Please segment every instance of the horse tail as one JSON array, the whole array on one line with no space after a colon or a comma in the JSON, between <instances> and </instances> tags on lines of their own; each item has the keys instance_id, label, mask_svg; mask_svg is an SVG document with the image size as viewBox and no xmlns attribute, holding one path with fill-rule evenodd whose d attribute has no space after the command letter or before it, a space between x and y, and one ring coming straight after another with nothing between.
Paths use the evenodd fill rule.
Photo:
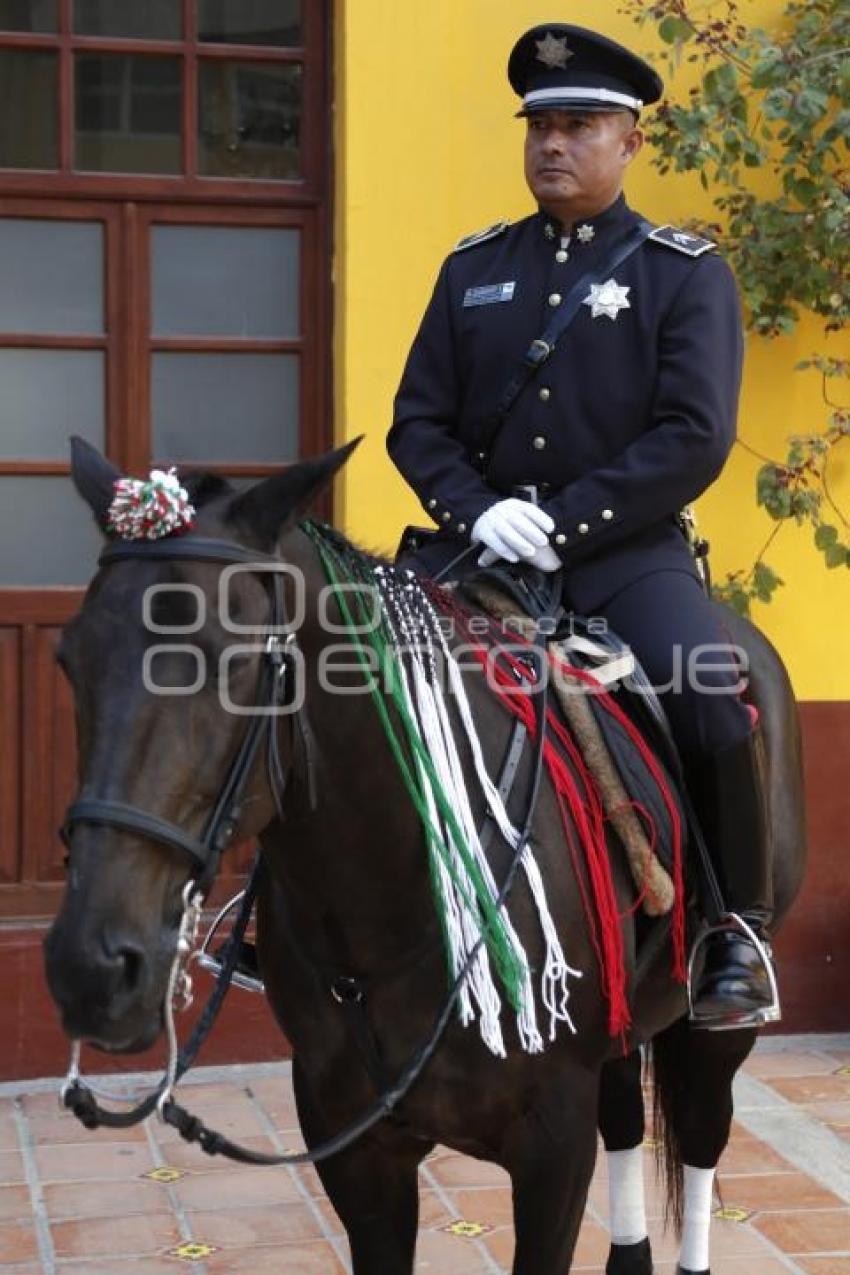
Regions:
<instances>
[{"instance_id":1,"label":"horse tail","mask_svg":"<svg viewBox=\"0 0 850 1275\"><path fill-rule=\"evenodd\" d=\"M687 1019L681 1018L655 1036L648 1047L647 1056L652 1078L652 1118L657 1166L666 1190L665 1223L672 1222L678 1235L682 1232L684 1184L682 1133L683 1102L688 1082L689 1043Z\"/></svg>"}]
</instances>

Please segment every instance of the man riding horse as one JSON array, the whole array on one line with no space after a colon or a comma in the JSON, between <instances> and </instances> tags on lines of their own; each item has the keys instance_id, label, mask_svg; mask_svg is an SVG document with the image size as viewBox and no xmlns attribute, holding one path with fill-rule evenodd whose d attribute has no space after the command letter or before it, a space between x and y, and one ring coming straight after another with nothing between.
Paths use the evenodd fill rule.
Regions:
<instances>
[{"instance_id":1,"label":"man riding horse","mask_svg":"<svg viewBox=\"0 0 850 1275\"><path fill-rule=\"evenodd\" d=\"M543 573L562 572L564 606L601 617L631 649L661 696L728 911L736 922L709 934L701 975L692 991L692 1017L698 1026L720 1029L758 1024L778 1016L766 941L773 905L759 726L741 695L740 670L724 628L723 611L706 595L679 514L719 476L735 439L742 356L740 308L733 276L711 242L671 226L653 227L627 206L622 192L624 173L644 145L639 113L663 94L662 80L646 62L604 36L568 24L537 26L518 39L507 70L526 122L525 177L539 210L517 223L502 222L461 240L444 263L403 373L388 441L389 454L438 526L438 532L409 542L404 562L425 573L455 574L502 559Z\"/></svg>"}]
</instances>

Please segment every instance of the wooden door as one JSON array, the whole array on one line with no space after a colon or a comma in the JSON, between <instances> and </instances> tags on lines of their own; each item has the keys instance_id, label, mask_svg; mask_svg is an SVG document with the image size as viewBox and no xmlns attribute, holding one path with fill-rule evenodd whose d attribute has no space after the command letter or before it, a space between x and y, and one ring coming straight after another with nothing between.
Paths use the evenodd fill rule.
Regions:
<instances>
[{"instance_id":1,"label":"wooden door","mask_svg":"<svg viewBox=\"0 0 850 1275\"><path fill-rule=\"evenodd\" d=\"M0 370L4 392L0 399L0 928L43 926L54 911L62 876L58 824L75 785L71 698L52 657L61 627L78 607L98 551L98 534L68 479L68 435L77 432L97 445L125 472L144 474L152 464L179 463L250 479L330 445L327 11L321 0L102 0L36 0L0 6Z\"/></svg>"}]
</instances>

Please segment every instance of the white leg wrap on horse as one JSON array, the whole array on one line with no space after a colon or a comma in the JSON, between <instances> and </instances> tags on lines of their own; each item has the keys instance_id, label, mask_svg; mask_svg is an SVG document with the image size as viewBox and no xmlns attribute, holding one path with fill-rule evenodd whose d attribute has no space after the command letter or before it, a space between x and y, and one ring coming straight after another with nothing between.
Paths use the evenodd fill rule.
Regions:
<instances>
[{"instance_id":1,"label":"white leg wrap on horse","mask_svg":"<svg viewBox=\"0 0 850 1275\"><path fill-rule=\"evenodd\" d=\"M615 1245L630 1245L638 1243L646 1237L648 1233L646 1221L642 1146L624 1150L607 1152L607 1161L609 1184L609 1209L611 1240Z\"/></svg>"},{"instance_id":2,"label":"white leg wrap on horse","mask_svg":"<svg viewBox=\"0 0 850 1275\"><path fill-rule=\"evenodd\" d=\"M709 1269L709 1235L713 1201L714 1169L702 1169L684 1165L684 1201L683 1224L680 1264L684 1272L702 1272Z\"/></svg>"}]
</instances>

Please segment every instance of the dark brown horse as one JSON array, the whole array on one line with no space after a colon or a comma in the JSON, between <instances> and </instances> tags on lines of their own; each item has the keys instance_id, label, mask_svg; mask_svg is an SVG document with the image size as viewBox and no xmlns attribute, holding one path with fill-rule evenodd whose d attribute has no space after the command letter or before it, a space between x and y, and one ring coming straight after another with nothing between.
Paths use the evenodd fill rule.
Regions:
<instances>
[{"instance_id":1,"label":"dark brown horse","mask_svg":"<svg viewBox=\"0 0 850 1275\"><path fill-rule=\"evenodd\" d=\"M293 1077L300 1121L308 1147L335 1134L375 1102L375 1078L356 1047L332 987L340 977L354 977L367 987L368 1023L383 1076L393 1082L429 1034L446 990L446 966L421 829L368 695L328 695L318 671L329 639L318 610L326 582L313 542L298 525L299 516L348 455L344 449L238 492L209 475L190 484L198 523L184 541L200 536L289 563L305 583L306 613L298 629L310 746L286 714L273 724L287 783L280 819L264 764L252 768L235 837L260 839L264 865L258 908L259 957L268 999L293 1048ZM627 1145L643 1115L633 1069L607 1031L605 1003L577 882L566 864L553 793L543 784L532 839L569 964L584 971L569 1003L578 1034L563 1030L541 1055L523 1053L507 1028L508 1057L494 1058L473 1028L451 1019L430 1064L396 1113L319 1167L325 1188L348 1233L355 1275L411 1275L418 1219L417 1166L436 1142L503 1165L513 1180L516 1240L515 1275L563 1275L570 1267L595 1159L600 1075L606 1143ZM134 556L104 563L63 637L59 658L73 685L77 714L80 798L146 811L197 844L246 728L247 717L223 710L216 672L232 638L219 608L220 562ZM79 819L69 834L69 872L62 908L46 942L47 977L68 1035L111 1051L134 1053L159 1035L184 889L193 871L185 855L154 832ZM728 1136L732 1074L752 1045L752 1033L692 1034L681 1027L685 991L670 979L670 948L664 944L641 985L631 988L634 1046L656 1037L673 1153L718 1155ZM755 685L767 730L777 831L777 911L782 914L798 889L802 860L797 735L788 683L772 650L747 630L756 663ZM74 481L102 527L118 473L90 447L74 449ZM478 678L468 676L468 692L492 773L498 769L512 724ZM249 567L230 582L230 621L258 634L269 619L269 591ZM237 705L253 705L261 657L255 648L238 653L230 668L229 692ZM542 958L540 935L525 885L518 880L509 907L533 966ZM172 646L157 657L156 684L176 690L197 684L195 694L154 694L143 673L154 645ZM635 892L615 854L618 889L624 915ZM501 882L510 860L509 848L493 844L493 872ZM629 968L634 968L635 927L624 920ZM186 638L152 632L151 619L160 630L183 626ZM296 606L286 577L288 614Z\"/></svg>"}]
</instances>

